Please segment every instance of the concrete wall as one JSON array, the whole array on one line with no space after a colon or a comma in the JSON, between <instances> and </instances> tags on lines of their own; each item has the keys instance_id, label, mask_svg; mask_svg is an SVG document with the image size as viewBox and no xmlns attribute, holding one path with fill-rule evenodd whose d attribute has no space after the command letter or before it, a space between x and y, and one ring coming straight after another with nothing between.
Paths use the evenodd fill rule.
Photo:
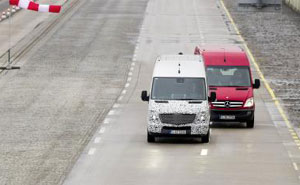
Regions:
<instances>
[{"instance_id":1,"label":"concrete wall","mask_svg":"<svg viewBox=\"0 0 300 185\"><path fill-rule=\"evenodd\" d=\"M299 12L300 12L300 0L285 0L285 3L291 7L295 10Z\"/></svg>"}]
</instances>

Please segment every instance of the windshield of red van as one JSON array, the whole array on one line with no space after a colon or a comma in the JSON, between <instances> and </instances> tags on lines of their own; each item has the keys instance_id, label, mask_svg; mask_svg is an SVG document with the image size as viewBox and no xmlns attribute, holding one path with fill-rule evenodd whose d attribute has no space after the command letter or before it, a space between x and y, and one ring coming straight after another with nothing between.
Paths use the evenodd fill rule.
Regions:
<instances>
[{"instance_id":1,"label":"windshield of red van","mask_svg":"<svg viewBox=\"0 0 300 185\"><path fill-rule=\"evenodd\" d=\"M228 86L239 87L243 86L243 87L247 86L251 86L251 82L250 78L249 67L245 66L208 66L206 70L207 70L207 74L208 84L210 86Z\"/></svg>"}]
</instances>

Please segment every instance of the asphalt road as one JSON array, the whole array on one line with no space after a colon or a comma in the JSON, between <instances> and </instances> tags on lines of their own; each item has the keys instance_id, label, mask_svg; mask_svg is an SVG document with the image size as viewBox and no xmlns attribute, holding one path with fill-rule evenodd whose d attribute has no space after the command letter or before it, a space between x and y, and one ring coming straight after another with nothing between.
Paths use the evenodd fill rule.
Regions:
<instances>
[{"instance_id":1,"label":"asphalt road","mask_svg":"<svg viewBox=\"0 0 300 185\"><path fill-rule=\"evenodd\" d=\"M175 54L179 52L191 54L196 44L240 44L241 42L232 28L221 6L213 0L149 0L143 24L140 30L140 34L133 58L132 66L128 75L127 82L118 100L107 115L101 126L83 152L66 179L63 185L75 185L82 184L89 185L150 184L194 185L202 184L217 185L221 184L252 185L294 185L299 184L299 172L300 152L295 142L296 136L290 132L277 110L273 101L264 87L255 92L256 104L255 129L247 129L237 124L214 124L210 144L200 144L191 140L171 139L161 138L158 143L150 144L146 143L146 126L147 104L140 100L140 92L145 89L149 90L153 66L156 57L161 54Z\"/></svg>"},{"instance_id":2,"label":"asphalt road","mask_svg":"<svg viewBox=\"0 0 300 185\"><path fill-rule=\"evenodd\" d=\"M1 117L0 126L0 185L54 185L58 184L75 161L101 122L104 116L112 106L118 97L126 80L140 27L146 6L146 0L114 0L82 1L75 5L75 0L69 0L68 6L74 5L73 9L69 12L56 24L32 46L30 50L22 54L18 61L14 61L14 65L21 66L21 70L2 71L0 76L0 113ZM29 11L21 11L13 17L13 41L22 40L15 45L20 45L28 40L32 39L34 35L39 36L39 31L48 26L52 20L60 16L56 14L45 14ZM8 25L1 21L0 31L4 35L0 38L2 45L8 46L5 31ZM65 7L62 12L67 12ZM30 36L24 36L27 32Z\"/></svg>"}]
</instances>

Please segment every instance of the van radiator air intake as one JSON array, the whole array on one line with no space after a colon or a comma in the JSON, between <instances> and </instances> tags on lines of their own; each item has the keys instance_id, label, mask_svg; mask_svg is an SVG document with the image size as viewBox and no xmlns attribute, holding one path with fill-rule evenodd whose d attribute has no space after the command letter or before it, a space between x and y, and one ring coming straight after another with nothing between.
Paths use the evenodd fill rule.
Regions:
<instances>
[{"instance_id":1,"label":"van radiator air intake","mask_svg":"<svg viewBox=\"0 0 300 185\"><path fill-rule=\"evenodd\" d=\"M179 125L180 124L184 124L193 123L195 119L196 115L197 114L160 114L159 117L162 123L173 124Z\"/></svg>"}]
</instances>

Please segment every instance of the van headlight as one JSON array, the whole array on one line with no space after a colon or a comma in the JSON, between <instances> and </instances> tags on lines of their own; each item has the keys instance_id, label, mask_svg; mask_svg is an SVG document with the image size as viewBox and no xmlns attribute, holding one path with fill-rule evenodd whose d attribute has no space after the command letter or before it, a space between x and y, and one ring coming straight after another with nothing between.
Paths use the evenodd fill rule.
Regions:
<instances>
[{"instance_id":1,"label":"van headlight","mask_svg":"<svg viewBox=\"0 0 300 185\"><path fill-rule=\"evenodd\" d=\"M205 122L207 120L208 116L208 112L206 111L201 111L199 116L200 122Z\"/></svg>"},{"instance_id":2,"label":"van headlight","mask_svg":"<svg viewBox=\"0 0 300 185\"><path fill-rule=\"evenodd\" d=\"M252 107L254 104L254 98L252 97L250 98L248 98L245 103L244 106L245 107Z\"/></svg>"},{"instance_id":3,"label":"van headlight","mask_svg":"<svg viewBox=\"0 0 300 185\"><path fill-rule=\"evenodd\" d=\"M157 113L154 111L150 111L149 116L149 121L152 122L158 122L159 121L159 117Z\"/></svg>"}]
</instances>

